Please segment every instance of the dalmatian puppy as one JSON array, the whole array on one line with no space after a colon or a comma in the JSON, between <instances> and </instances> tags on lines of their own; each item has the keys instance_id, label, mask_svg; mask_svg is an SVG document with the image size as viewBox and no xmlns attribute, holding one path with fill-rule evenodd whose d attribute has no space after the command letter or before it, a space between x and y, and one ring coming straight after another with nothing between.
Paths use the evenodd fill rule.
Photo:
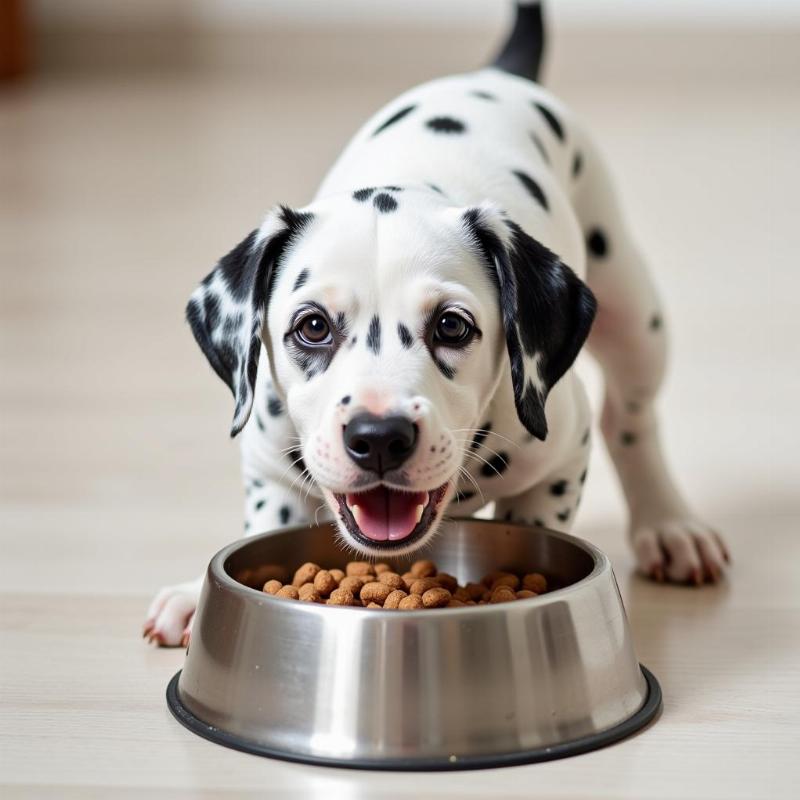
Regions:
<instances>
[{"instance_id":1,"label":"dalmatian puppy","mask_svg":"<svg viewBox=\"0 0 800 800\"><path fill-rule=\"evenodd\" d=\"M432 540L444 515L470 515L493 500L495 517L568 531L573 523L587 474L592 423L584 388L571 366L585 342L602 367L607 387L600 426L623 488L630 514L629 536L641 572L659 581L694 584L719 580L729 559L722 538L697 518L679 491L665 462L654 404L665 369L667 321L642 257L626 226L604 160L575 115L535 81L544 42L540 4L520 3L512 33L493 67L416 87L381 110L357 133L324 180L313 202L300 209L278 207L217 264L188 301L187 316L198 345L236 399L231 435L240 434L245 493L245 534L333 518L343 546L372 560L414 553ZM187 643L200 580L162 589L149 610L144 636L163 645Z\"/></svg>"}]
</instances>

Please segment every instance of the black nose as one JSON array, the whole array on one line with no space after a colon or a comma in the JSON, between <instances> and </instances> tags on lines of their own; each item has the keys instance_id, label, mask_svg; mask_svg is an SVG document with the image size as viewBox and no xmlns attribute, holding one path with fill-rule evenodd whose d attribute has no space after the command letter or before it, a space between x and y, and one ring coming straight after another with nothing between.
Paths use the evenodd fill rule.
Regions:
<instances>
[{"instance_id":1,"label":"black nose","mask_svg":"<svg viewBox=\"0 0 800 800\"><path fill-rule=\"evenodd\" d=\"M403 416L380 417L369 413L363 413L354 417L345 427L343 433L345 449L352 460L361 467L382 474L386 471L397 468L407 460L415 448L417 436L417 428L409 419Z\"/></svg>"}]
</instances>

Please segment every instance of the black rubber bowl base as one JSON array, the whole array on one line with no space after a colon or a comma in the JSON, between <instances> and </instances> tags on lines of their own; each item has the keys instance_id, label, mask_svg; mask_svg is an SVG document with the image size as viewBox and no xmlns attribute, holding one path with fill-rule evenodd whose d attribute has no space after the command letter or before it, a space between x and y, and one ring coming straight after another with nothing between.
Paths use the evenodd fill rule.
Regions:
<instances>
[{"instance_id":1,"label":"black rubber bowl base","mask_svg":"<svg viewBox=\"0 0 800 800\"><path fill-rule=\"evenodd\" d=\"M228 733L205 723L193 715L180 701L178 693L179 670L168 684L166 695L169 709L179 722L197 735L221 745L247 753L288 761L329 767L389 771L433 771L485 769L527 764L563 758L595 750L617 742L642 729L658 715L662 705L662 693L657 678L645 667L640 665L648 687L648 695L642 707L628 719L605 731L556 745L505 754L397 759L339 759L311 756L273 749Z\"/></svg>"}]
</instances>

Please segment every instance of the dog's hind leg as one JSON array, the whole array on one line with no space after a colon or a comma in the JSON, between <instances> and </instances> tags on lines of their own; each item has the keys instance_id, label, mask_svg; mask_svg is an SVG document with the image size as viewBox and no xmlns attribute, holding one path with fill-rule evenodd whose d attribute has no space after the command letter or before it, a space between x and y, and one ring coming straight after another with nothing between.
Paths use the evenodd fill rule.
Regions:
<instances>
[{"instance_id":1,"label":"dog's hind leg","mask_svg":"<svg viewBox=\"0 0 800 800\"><path fill-rule=\"evenodd\" d=\"M587 281L598 300L599 310L587 345L599 362L605 378L605 394L601 425L607 446L621 482L630 514L630 536L640 570L658 580L697 584L718 579L729 560L726 548L718 534L696 518L676 484L667 465L659 432L655 400L663 379L667 353L667 327L665 314L642 256L627 230L611 181L601 157L586 137L580 137L574 154L572 184L573 203L584 233L587 250Z\"/></svg>"}]
</instances>

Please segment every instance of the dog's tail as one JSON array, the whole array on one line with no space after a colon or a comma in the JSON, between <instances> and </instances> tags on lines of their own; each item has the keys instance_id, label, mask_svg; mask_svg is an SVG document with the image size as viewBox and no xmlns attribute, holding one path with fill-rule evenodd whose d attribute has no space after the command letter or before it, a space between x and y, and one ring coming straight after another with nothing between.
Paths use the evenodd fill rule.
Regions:
<instances>
[{"instance_id":1,"label":"dog's tail","mask_svg":"<svg viewBox=\"0 0 800 800\"><path fill-rule=\"evenodd\" d=\"M533 81L537 81L545 45L545 33L541 0L519 0L516 4L516 15L513 27L500 52L494 60L492 65L502 70Z\"/></svg>"}]
</instances>

